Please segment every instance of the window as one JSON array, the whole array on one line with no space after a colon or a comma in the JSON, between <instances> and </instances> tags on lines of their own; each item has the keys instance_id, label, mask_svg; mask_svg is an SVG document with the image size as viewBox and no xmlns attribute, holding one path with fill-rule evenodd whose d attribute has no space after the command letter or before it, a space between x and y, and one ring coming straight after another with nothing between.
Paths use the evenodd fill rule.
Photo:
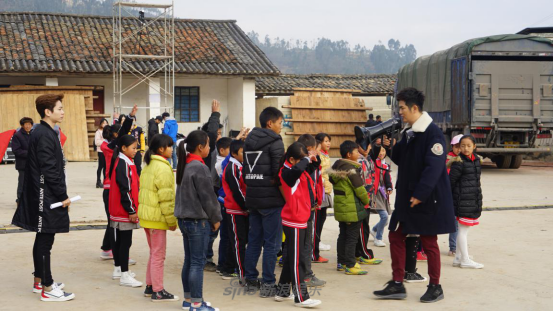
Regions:
<instances>
[{"instance_id":1,"label":"window","mask_svg":"<svg viewBox=\"0 0 553 312\"><path fill-rule=\"evenodd\" d=\"M200 122L199 105L199 87L175 87L175 99L174 97L175 119L179 122Z\"/></svg>"}]
</instances>

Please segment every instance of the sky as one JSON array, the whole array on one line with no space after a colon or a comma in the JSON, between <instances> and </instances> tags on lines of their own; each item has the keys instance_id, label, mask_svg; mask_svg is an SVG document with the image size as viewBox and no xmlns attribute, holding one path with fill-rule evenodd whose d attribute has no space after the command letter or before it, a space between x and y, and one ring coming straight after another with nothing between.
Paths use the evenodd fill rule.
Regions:
<instances>
[{"instance_id":1,"label":"sky","mask_svg":"<svg viewBox=\"0 0 553 312\"><path fill-rule=\"evenodd\" d=\"M351 0L281 0L277 1L257 0L203 0L199 1L175 0L175 16L181 18L208 19L236 19L238 24L246 33L253 30L263 38L268 34L271 38L296 39L310 42L319 38L348 41L352 48L357 44L363 45L370 49L380 41L386 45L390 38L400 40L401 44L413 44L417 51L417 56L427 55L450 47L465 40L490 35L514 33L528 27L553 26L553 5L551 0L492 0L473 0L455 1L451 0L413 1L397 0L393 1ZM137 0L137 2L154 3L170 3L170 0Z\"/></svg>"}]
</instances>

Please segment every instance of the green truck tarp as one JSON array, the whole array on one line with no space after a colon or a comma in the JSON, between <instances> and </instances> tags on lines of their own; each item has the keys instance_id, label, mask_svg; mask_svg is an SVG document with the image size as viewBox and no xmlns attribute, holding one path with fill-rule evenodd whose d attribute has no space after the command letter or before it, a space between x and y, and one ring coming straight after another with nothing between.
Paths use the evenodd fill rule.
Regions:
<instances>
[{"instance_id":1,"label":"green truck tarp","mask_svg":"<svg viewBox=\"0 0 553 312\"><path fill-rule=\"evenodd\" d=\"M443 112L451 110L451 61L457 59L470 56L475 48L481 44L518 40L528 40L543 43L552 46L552 41L546 38L536 36L508 34L471 39L456 45L446 50L439 51L431 55L423 56L418 58L413 62L402 67L398 73L398 82L397 89L398 91L406 87L414 87L424 92L426 98L424 108L424 110L431 112Z\"/></svg>"}]
</instances>

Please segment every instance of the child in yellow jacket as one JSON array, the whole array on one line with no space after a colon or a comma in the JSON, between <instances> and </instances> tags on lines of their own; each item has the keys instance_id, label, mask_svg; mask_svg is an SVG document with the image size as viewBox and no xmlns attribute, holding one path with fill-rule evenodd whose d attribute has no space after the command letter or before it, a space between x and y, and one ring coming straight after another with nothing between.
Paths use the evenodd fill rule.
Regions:
<instances>
[{"instance_id":1,"label":"child in yellow jacket","mask_svg":"<svg viewBox=\"0 0 553 312\"><path fill-rule=\"evenodd\" d=\"M166 250L167 230L175 231L177 225L177 221L174 215L175 197L175 185L173 171L167 159L171 157L173 148L173 139L166 135L160 134L153 137L145 156L146 165L140 177L139 206L139 214L140 226L144 228L150 250L150 255L146 275L146 288L144 295L151 298L153 302L176 301L180 299L166 291L163 286L163 275Z\"/></svg>"}]
</instances>

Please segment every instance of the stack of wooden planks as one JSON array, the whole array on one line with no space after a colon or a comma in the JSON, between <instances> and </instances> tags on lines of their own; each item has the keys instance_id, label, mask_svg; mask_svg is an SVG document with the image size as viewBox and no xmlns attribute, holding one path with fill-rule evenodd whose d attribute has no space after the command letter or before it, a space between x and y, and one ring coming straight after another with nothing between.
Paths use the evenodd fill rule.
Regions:
<instances>
[{"instance_id":1,"label":"stack of wooden planks","mask_svg":"<svg viewBox=\"0 0 553 312\"><path fill-rule=\"evenodd\" d=\"M63 104L65 113L64 121L60 125L62 132L67 136L67 140L64 149L65 156L68 161L87 161L91 160L89 132L90 130L93 134L96 129L93 123L91 127L88 122L89 116L87 111L93 112L92 101L92 93L93 87L57 86L12 86L9 88L0 88L0 132L20 128L19 120L24 117L32 117L36 124L40 122L40 117L36 110L35 101L37 97L43 94L64 94ZM92 135L92 144L94 138Z\"/></svg>"},{"instance_id":2,"label":"stack of wooden planks","mask_svg":"<svg viewBox=\"0 0 553 312\"><path fill-rule=\"evenodd\" d=\"M331 157L340 157L339 146L343 141L348 140L355 141L354 130L354 126L363 126L367 119L366 111L372 109L367 107L362 99L352 97L352 93L361 92L357 90L336 89L294 88L294 95L290 97L291 106L282 106L291 109L292 114L292 118L285 120L293 123L293 132L286 132L287 135L293 135L296 140L302 134L312 134L314 137L317 133L324 132L328 134L332 137L332 146L330 154Z\"/></svg>"}]
</instances>

